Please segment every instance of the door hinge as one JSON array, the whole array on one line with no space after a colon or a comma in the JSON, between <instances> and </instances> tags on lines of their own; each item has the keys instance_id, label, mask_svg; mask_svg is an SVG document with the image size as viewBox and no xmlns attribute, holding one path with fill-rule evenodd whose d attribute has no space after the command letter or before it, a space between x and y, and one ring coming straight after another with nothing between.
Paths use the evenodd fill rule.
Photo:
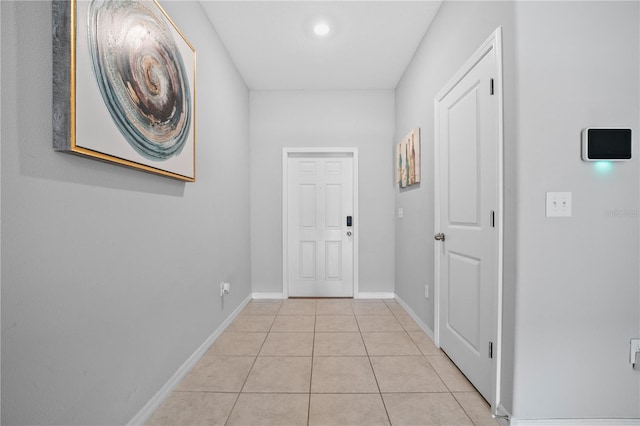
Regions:
<instances>
[{"instance_id":1,"label":"door hinge","mask_svg":"<svg viewBox=\"0 0 640 426\"><path fill-rule=\"evenodd\" d=\"M493 357L493 342L489 342L489 358L492 359Z\"/></svg>"},{"instance_id":2,"label":"door hinge","mask_svg":"<svg viewBox=\"0 0 640 426\"><path fill-rule=\"evenodd\" d=\"M490 226L493 228L495 228L495 211L492 210L490 213Z\"/></svg>"},{"instance_id":3,"label":"door hinge","mask_svg":"<svg viewBox=\"0 0 640 426\"><path fill-rule=\"evenodd\" d=\"M494 95L494 80L492 77L490 80L490 95Z\"/></svg>"}]
</instances>

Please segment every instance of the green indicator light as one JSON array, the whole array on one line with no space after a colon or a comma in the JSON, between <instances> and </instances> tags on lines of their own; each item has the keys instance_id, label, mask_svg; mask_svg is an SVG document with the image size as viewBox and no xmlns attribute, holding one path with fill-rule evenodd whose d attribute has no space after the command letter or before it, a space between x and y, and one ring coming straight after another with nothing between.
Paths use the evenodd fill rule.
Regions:
<instances>
[{"instance_id":1,"label":"green indicator light","mask_svg":"<svg viewBox=\"0 0 640 426\"><path fill-rule=\"evenodd\" d=\"M595 170L600 174L607 174L611 172L613 165L614 164L610 161L598 161L594 163Z\"/></svg>"}]
</instances>

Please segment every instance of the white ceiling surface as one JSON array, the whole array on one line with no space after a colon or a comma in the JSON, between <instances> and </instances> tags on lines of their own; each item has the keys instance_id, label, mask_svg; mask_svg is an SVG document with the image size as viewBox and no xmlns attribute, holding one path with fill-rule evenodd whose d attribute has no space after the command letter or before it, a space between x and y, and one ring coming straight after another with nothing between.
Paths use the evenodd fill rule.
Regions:
<instances>
[{"instance_id":1,"label":"white ceiling surface","mask_svg":"<svg viewBox=\"0 0 640 426\"><path fill-rule=\"evenodd\" d=\"M202 0L201 4L248 86L252 90L341 90L394 89L398 83L442 2L441 0L406 1L210 1ZM331 31L328 37L320 38L313 33L313 26L320 18L330 23Z\"/></svg>"}]
</instances>

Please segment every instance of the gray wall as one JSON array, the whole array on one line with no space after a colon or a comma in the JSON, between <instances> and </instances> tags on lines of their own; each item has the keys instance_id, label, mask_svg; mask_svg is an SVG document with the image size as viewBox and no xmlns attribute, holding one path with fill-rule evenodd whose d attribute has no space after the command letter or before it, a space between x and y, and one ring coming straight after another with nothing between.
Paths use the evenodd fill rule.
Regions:
<instances>
[{"instance_id":1,"label":"gray wall","mask_svg":"<svg viewBox=\"0 0 640 426\"><path fill-rule=\"evenodd\" d=\"M609 174L597 174L594 165L580 161L580 130L590 126L622 126L634 129L634 153L638 154L639 86L639 15L638 2L445 2L399 85L396 94L396 142L413 127L422 127L424 180L419 188L396 192L396 207L404 207L405 219L396 219L396 293L412 307L429 326L433 326L433 300L424 300L424 284L433 278L433 158L433 97L495 27L503 25L505 105L505 238L503 406L519 419L567 418L640 418L640 376L628 364L629 338L640 335L640 308L638 228L639 160L615 164ZM573 191L573 217L565 219L544 218L546 191Z\"/></svg>"},{"instance_id":2,"label":"gray wall","mask_svg":"<svg viewBox=\"0 0 640 426\"><path fill-rule=\"evenodd\" d=\"M444 2L419 47L396 90L396 119L395 144L413 127L421 127L422 159L422 182L417 186L404 189L396 188L395 203L404 210L404 219L395 218L396 256L396 294L409 305L428 327L434 327L434 206L434 99L437 94L496 28L502 27L503 41L504 133L505 137L504 154L508 160L516 157L515 134L515 69L514 2L457 2ZM504 274L504 311L502 389L502 405L508 409L512 406L513 365L514 361L514 308L516 262L514 249L516 234L516 162L506 160L505 165L504 191L505 195L504 242L505 263ZM430 285L430 300L424 297L424 284Z\"/></svg>"},{"instance_id":3,"label":"gray wall","mask_svg":"<svg viewBox=\"0 0 640 426\"><path fill-rule=\"evenodd\" d=\"M393 217L393 153L392 149L394 100L392 90L376 91L251 91L251 243L253 292L282 293L282 147L359 147L359 219L359 286L359 292L394 292Z\"/></svg>"},{"instance_id":4,"label":"gray wall","mask_svg":"<svg viewBox=\"0 0 640 426\"><path fill-rule=\"evenodd\" d=\"M404 219L395 218L396 248L396 292L429 327L433 329L434 298L426 299L424 295L424 285L428 284L433 296L434 284L434 204L434 99L436 95L497 27L504 26L505 80L512 79L513 21L513 2L444 2L399 84L396 90L396 126L394 144L415 127L421 127L422 173L422 182L418 185L401 189L396 187L395 203L397 208L404 208ZM512 98L505 98L505 102L508 106Z\"/></svg>"},{"instance_id":5,"label":"gray wall","mask_svg":"<svg viewBox=\"0 0 640 426\"><path fill-rule=\"evenodd\" d=\"M628 364L630 338L640 336L639 240L639 173L640 65L639 2L518 2L516 6L518 83L517 129L518 156L509 160L518 163L518 220L516 326L514 414L522 418L601 417L640 418L640 374ZM632 128L634 160L615 164L609 173L598 173L594 165L580 160L580 130L596 126L620 126ZM569 218L545 218L545 191L573 191L573 216Z\"/></svg>"},{"instance_id":6,"label":"gray wall","mask_svg":"<svg viewBox=\"0 0 640 426\"><path fill-rule=\"evenodd\" d=\"M249 177L238 168L249 156L249 97L247 89L197 2L161 3L198 51L197 112L197 183L187 183L52 151L51 6L49 2L2 2L2 271L2 424L122 424L128 422L223 321L250 294ZM218 283L228 279L233 285L231 294L221 304Z\"/></svg>"}]
</instances>

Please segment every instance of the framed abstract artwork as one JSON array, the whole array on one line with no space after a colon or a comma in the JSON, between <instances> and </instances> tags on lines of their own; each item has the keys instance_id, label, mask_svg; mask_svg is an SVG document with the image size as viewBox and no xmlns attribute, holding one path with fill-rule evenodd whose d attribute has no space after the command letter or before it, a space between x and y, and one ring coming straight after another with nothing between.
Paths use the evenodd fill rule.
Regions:
<instances>
[{"instance_id":1,"label":"framed abstract artwork","mask_svg":"<svg viewBox=\"0 0 640 426\"><path fill-rule=\"evenodd\" d=\"M420 182L421 178L420 153L420 128L415 128L408 135L403 138L396 148L396 163L397 167L396 182L403 188Z\"/></svg>"},{"instance_id":2,"label":"framed abstract artwork","mask_svg":"<svg viewBox=\"0 0 640 426\"><path fill-rule=\"evenodd\" d=\"M158 3L152 0L54 0L53 5L53 143L54 149L114 163L186 181L195 181L196 151L195 111L196 51Z\"/></svg>"}]
</instances>

